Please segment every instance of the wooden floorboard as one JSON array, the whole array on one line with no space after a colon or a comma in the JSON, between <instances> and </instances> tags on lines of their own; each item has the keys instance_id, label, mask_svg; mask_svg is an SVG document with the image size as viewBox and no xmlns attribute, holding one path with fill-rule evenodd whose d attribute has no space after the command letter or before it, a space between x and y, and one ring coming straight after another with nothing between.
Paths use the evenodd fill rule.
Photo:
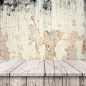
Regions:
<instances>
[{"instance_id":1,"label":"wooden floorboard","mask_svg":"<svg viewBox=\"0 0 86 86\"><path fill-rule=\"evenodd\" d=\"M8 61L9 60L0 60L0 64L1 63Z\"/></svg>"},{"instance_id":2,"label":"wooden floorboard","mask_svg":"<svg viewBox=\"0 0 86 86\"><path fill-rule=\"evenodd\" d=\"M18 67L13 71L10 73L10 76L44 76L44 61L42 60L36 60L38 61L32 60L27 61L29 60L26 61Z\"/></svg>"},{"instance_id":3,"label":"wooden floorboard","mask_svg":"<svg viewBox=\"0 0 86 86\"><path fill-rule=\"evenodd\" d=\"M81 60L63 60L65 61L59 60L44 60L46 61L42 60L30 60L24 61L26 60L20 61L21 60L15 61L10 60L8 61L2 62L0 65L0 86L86 86L86 62Z\"/></svg>"},{"instance_id":4,"label":"wooden floorboard","mask_svg":"<svg viewBox=\"0 0 86 86\"><path fill-rule=\"evenodd\" d=\"M54 63L55 69L55 76L81 76L83 74L77 70L76 69L65 62L63 61L56 61L55 59ZM58 73L58 68L61 72Z\"/></svg>"},{"instance_id":5,"label":"wooden floorboard","mask_svg":"<svg viewBox=\"0 0 86 86\"><path fill-rule=\"evenodd\" d=\"M11 72L17 68L18 66L24 62L23 60L17 61L10 60L12 61L8 60L10 61L6 61L0 64L0 76L9 76Z\"/></svg>"},{"instance_id":6,"label":"wooden floorboard","mask_svg":"<svg viewBox=\"0 0 86 86\"><path fill-rule=\"evenodd\" d=\"M83 76L86 76L86 62L85 61L77 60L67 60L69 61L65 60L63 60L73 67L82 73Z\"/></svg>"},{"instance_id":7,"label":"wooden floorboard","mask_svg":"<svg viewBox=\"0 0 86 86\"><path fill-rule=\"evenodd\" d=\"M54 68L54 61L52 60L45 60L45 70L46 74L45 72L46 76L54 76L55 71Z\"/></svg>"}]
</instances>

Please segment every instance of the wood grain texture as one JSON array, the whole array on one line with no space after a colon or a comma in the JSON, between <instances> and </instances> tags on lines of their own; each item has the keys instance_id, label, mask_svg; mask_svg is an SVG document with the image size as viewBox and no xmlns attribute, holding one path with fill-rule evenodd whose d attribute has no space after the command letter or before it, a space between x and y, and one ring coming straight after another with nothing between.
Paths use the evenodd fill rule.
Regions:
<instances>
[{"instance_id":1,"label":"wood grain texture","mask_svg":"<svg viewBox=\"0 0 86 86\"><path fill-rule=\"evenodd\" d=\"M63 61L56 61L55 59L54 63L55 69L55 76L82 76L82 73L77 70L76 69L65 62Z\"/></svg>"},{"instance_id":2,"label":"wood grain texture","mask_svg":"<svg viewBox=\"0 0 86 86\"><path fill-rule=\"evenodd\" d=\"M6 61L7 60L0 60L0 63L2 63Z\"/></svg>"},{"instance_id":3,"label":"wood grain texture","mask_svg":"<svg viewBox=\"0 0 86 86\"><path fill-rule=\"evenodd\" d=\"M46 76L54 76L55 71L54 68L54 61L52 60L45 60L45 70Z\"/></svg>"},{"instance_id":4,"label":"wood grain texture","mask_svg":"<svg viewBox=\"0 0 86 86\"><path fill-rule=\"evenodd\" d=\"M62 77L57 76L59 77L55 76L56 77L52 76L46 76L45 79L45 86L62 86L63 81L62 83Z\"/></svg>"},{"instance_id":5,"label":"wood grain texture","mask_svg":"<svg viewBox=\"0 0 86 86\"><path fill-rule=\"evenodd\" d=\"M10 84L9 77L5 76L0 76L0 86L10 86Z\"/></svg>"},{"instance_id":6,"label":"wood grain texture","mask_svg":"<svg viewBox=\"0 0 86 86\"><path fill-rule=\"evenodd\" d=\"M80 86L86 86L86 76L82 76L81 78L80 76Z\"/></svg>"},{"instance_id":7,"label":"wood grain texture","mask_svg":"<svg viewBox=\"0 0 86 86\"><path fill-rule=\"evenodd\" d=\"M66 62L79 71L84 75L82 76L86 76L86 62L80 60L76 60L72 61L73 60L68 61L66 59L65 62Z\"/></svg>"},{"instance_id":8,"label":"wood grain texture","mask_svg":"<svg viewBox=\"0 0 86 86\"><path fill-rule=\"evenodd\" d=\"M39 60L33 60L25 61L21 60L19 61L6 61L0 64L0 86L86 86L86 75L85 77L86 69L86 63L85 61L77 60L71 61L73 60L68 61L66 60L62 61L46 60L47 61Z\"/></svg>"},{"instance_id":9,"label":"wood grain texture","mask_svg":"<svg viewBox=\"0 0 86 86\"><path fill-rule=\"evenodd\" d=\"M22 60L18 61L14 61L12 60L10 61L11 60L4 62L1 64L0 65L0 76L9 76L10 73L21 64L25 61Z\"/></svg>"},{"instance_id":10,"label":"wood grain texture","mask_svg":"<svg viewBox=\"0 0 86 86\"><path fill-rule=\"evenodd\" d=\"M84 85L80 85L79 76L72 76L68 77L70 76L66 77L64 75L63 80L63 86L82 86Z\"/></svg>"},{"instance_id":11,"label":"wood grain texture","mask_svg":"<svg viewBox=\"0 0 86 86\"><path fill-rule=\"evenodd\" d=\"M55 81L53 76L46 76L45 79L45 86L55 86Z\"/></svg>"},{"instance_id":12,"label":"wood grain texture","mask_svg":"<svg viewBox=\"0 0 86 86\"><path fill-rule=\"evenodd\" d=\"M27 86L44 86L45 82L44 81L44 77L40 76L35 76L37 77L33 76L29 76L31 77L27 77Z\"/></svg>"},{"instance_id":13,"label":"wood grain texture","mask_svg":"<svg viewBox=\"0 0 86 86\"><path fill-rule=\"evenodd\" d=\"M21 76L23 77L15 77L17 76L13 77L14 76L10 77L10 86L27 86L26 83L27 85L26 80L27 82L26 77Z\"/></svg>"},{"instance_id":14,"label":"wood grain texture","mask_svg":"<svg viewBox=\"0 0 86 86\"><path fill-rule=\"evenodd\" d=\"M38 61L32 60L27 61L29 60L26 61L17 68L12 72L11 71L10 76L44 76L44 61L42 60L36 60Z\"/></svg>"}]
</instances>

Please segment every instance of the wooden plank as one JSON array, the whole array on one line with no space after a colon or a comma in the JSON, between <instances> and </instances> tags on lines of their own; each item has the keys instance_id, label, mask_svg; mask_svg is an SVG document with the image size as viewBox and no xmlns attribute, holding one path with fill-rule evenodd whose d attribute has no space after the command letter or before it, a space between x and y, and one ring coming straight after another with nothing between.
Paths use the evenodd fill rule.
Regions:
<instances>
[{"instance_id":1,"label":"wooden plank","mask_svg":"<svg viewBox=\"0 0 86 86\"><path fill-rule=\"evenodd\" d=\"M55 72L55 76L60 76L67 75L67 73L60 63L59 61L54 61Z\"/></svg>"},{"instance_id":2,"label":"wooden plank","mask_svg":"<svg viewBox=\"0 0 86 86\"><path fill-rule=\"evenodd\" d=\"M63 86L62 83L63 83L62 80L63 80L61 75L59 78L59 76L55 76L55 86Z\"/></svg>"},{"instance_id":3,"label":"wooden plank","mask_svg":"<svg viewBox=\"0 0 86 86\"><path fill-rule=\"evenodd\" d=\"M65 60L63 60L75 68L83 74L83 76L86 76L86 62L79 60L67 60L69 61Z\"/></svg>"},{"instance_id":4,"label":"wooden plank","mask_svg":"<svg viewBox=\"0 0 86 86\"><path fill-rule=\"evenodd\" d=\"M55 73L54 66L54 61L52 60L45 60L45 68L46 76L54 76L54 71Z\"/></svg>"},{"instance_id":5,"label":"wooden plank","mask_svg":"<svg viewBox=\"0 0 86 86\"><path fill-rule=\"evenodd\" d=\"M11 86L9 85L10 81L9 83L9 77L7 76L1 77L0 75L0 86Z\"/></svg>"},{"instance_id":6,"label":"wooden plank","mask_svg":"<svg viewBox=\"0 0 86 86\"><path fill-rule=\"evenodd\" d=\"M65 62L63 61L56 61L55 59L54 63L55 69L55 76L82 76L82 73L77 70Z\"/></svg>"},{"instance_id":7,"label":"wooden plank","mask_svg":"<svg viewBox=\"0 0 86 86\"><path fill-rule=\"evenodd\" d=\"M7 60L0 60L0 63L2 63L6 61L9 61Z\"/></svg>"},{"instance_id":8,"label":"wooden plank","mask_svg":"<svg viewBox=\"0 0 86 86\"><path fill-rule=\"evenodd\" d=\"M1 65L0 63L0 76L9 76L10 71L11 72L17 67L24 62L23 60L17 61L16 61L10 60L12 61L7 61L2 63Z\"/></svg>"},{"instance_id":9,"label":"wooden plank","mask_svg":"<svg viewBox=\"0 0 86 86\"><path fill-rule=\"evenodd\" d=\"M46 76L45 79L45 86L62 86L62 77L57 76L53 77L55 76Z\"/></svg>"},{"instance_id":10,"label":"wooden plank","mask_svg":"<svg viewBox=\"0 0 86 86\"><path fill-rule=\"evenodd\" d=\"M52 76L46 76L45 79L45 86L55 86L55 84L54 77Z\"/></svg>"},{"instance_id":11,"label":"wooden plank","mask_svg":"<svg viewBox=\"0 0 86 86\"><path fill-rule=\"evenodd\" d=\"M35 76L37 77L32 76L31 77L27 77L27 86L44 86L44 77L40 76Z\"/></svg>"},{"instance_id":12,"label":"wooden plank","mask_svg":"<svg viewBox=\"0 0 86 86\"><path fill-rule=\"evenodd\" d=\"M67 76L65 77L64 75L63 80L63 85L61 86L82 86L84 85L80 85L79 78L79 76Z\"/></svg>"},{"instance_id":13,"label":"wooden plank","mask_svg":"<svg viewBox=\"0 0 86 86\"><path fill-rule=\"evenodd\" d=\"M80 86L86 86L86 76L82 76L81 78L80 76Z\"/></svg>"},{"instance_id":14,"label":"wooden plank","mask_svg":"<svg viewBox=\"0 0 86 86\"><path fill-rule=\"evenodd\" d=\"M44 61L42 60L36 60L38 61L33 60L29 60L28 62L28 60L22 64L16 69L12 72L11 73L10 75L13 76L44 76Z\"/></svg>"},{"instance_id":15,"label":"wooden plank","mask_svg":"<svg viewBox=\"0 0 86 86\"><path fill-rule=\"evenodd\" d=\"M26 83L26 77L22 76L24 77L18 77L14 76L16 77L10 77L10 86L27 86Z\"/></svg>"}]
</instances>

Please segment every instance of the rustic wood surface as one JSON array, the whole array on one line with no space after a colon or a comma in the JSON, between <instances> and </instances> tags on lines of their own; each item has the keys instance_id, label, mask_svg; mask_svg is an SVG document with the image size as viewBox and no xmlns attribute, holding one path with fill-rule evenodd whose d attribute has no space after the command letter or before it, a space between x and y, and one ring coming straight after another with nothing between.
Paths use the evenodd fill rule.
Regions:
<instances>
[{"instance_id":1,"label":"rustic wood surface","mask_svg":"<svg viewBox=\"0 0 86 86\"><path fill-rule=\"evenodd\" d=\"M71 61L73 60L63 60L65 61L58 60L60 61L54 60L31 60L27 61L23 60L19 61L20 60L16 61L10 60L8 61L2 61L2 63L0 63L0 86L86 86L86 61L78 60L77 61L75 60Z\"/></svg>"},{"instance_id":2,"label":"rustic wood surface","mask_svg":"<svg viewBox=\"0 0 86 86\"><path fill-rule=\"evenodd\" d=\"M25 61L22 60L20 61L6 61L0 64L0 76L9 76L12 71L16 69L14 68L16 68Z\"/></svg>"},{"instance_id":3,"label":"rustic wood surface","mask_svg":"<svg viewBox=\"0 0 86 86\"><path fill-rule=\"evenodd\" d=\"M45 63L45 68L46 76L54 76L54 70L55 72L54 67L54 61L52 60L46 60Z\"/></svg>"},{"instance_id":4,"label":"rustic wood surface","mask_svg":"<svg viewBox=\"0 0 86 86\"><path fill-rule=\"evenodd\" d=\"M66 63L67 62L61 61L56 61L55 59L54 63L55 67L55 76L81 76L83 74L71 66ZM58 69L61 71L59 75L58 70Z\"/></svg>"},{"instance_id":5,"label":"rustic wood surface","mask_svg":"<svg viewBox=\"0 0 86 86\"><path fill-rule=\"evenodd\" d=\"M29 60L25 61L26 60L19 60L21 61L16 60L12 61L14 60L8 60L10 61L2 60L4 61L0 61L1 62L0 67L0 76L10 76L8 75L13 76L82 76L82 73L85 77L86 75L86 61L78 60L79 61L75 60L71 61L73 60L63 60L65 61L59 60L60 61L54 60L44 60L46 61L42 60L35 60L37 61L33 60Z\"/></svg>"},{"instance_id":6,"label":"rustic wood surface","mask_svg":"<svg viewBox=\"0 0 86 86\"><path fill-rule=\"evenodd\" d=\"M6 61L7 60L0 60L0 63L2 63Z\"/></svg>"},{"instance_id":7,"label":"rustic wood surface","mask_svg":"<svg viewBox=\"0 0 86 86\"><path fill-rule=\"evenodd\" d=\"M0 76L0 86L10 86L9 76L2 76L4 77Z\"/></svg>"},{"instance_id":8,"label":"rustic wood surface","mask_svg":"<svg viewBox=\"0 0 86 86\"><path fill-rule=\"evenodd\" d=\"M36 60L28 60L30 61L26 61L22 64L16 69L9 74L12 76L44 76L44 61L40 60L34 61Z\"/></svg>"},{"instance_id":9,"label":"rustic wood surface","mask_svg":"<svg viewBox=\"0 0 86 86\"><path fill-rule=\"evenodd\" d=\"M79 60L77 61L78 60L71 61L73 60L66 61L68 60L63 60L73 67L79 71L85 76L86 76L86 62L84 61Z\"/></svg>"}]
</instances>

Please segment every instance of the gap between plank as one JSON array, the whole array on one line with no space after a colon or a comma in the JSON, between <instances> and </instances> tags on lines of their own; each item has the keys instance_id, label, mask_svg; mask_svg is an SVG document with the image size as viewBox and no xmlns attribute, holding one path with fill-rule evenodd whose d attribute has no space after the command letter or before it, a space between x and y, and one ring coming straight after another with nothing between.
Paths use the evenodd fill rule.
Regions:
<instances>
[{"instance_id":1,"label":"gap between plank","mask_svg":"<svg viewBox=\"0 0 86 86\"><path fill-rule=\"evenodd\" d=\"M82 73L82 77L83 75L83 73L73 66L64 60L62 60L74 68L81 73Z\"/></svg>"},{"instance_id":2,"label":"gap between plank","mask_svg":"<svg viewBox=\"0 0 86 86\"><path fill-rule=\"evenodd\" d=\"M12 72L22 64L27 60L25 60L21 63L9 73L9 77L11 72Z\"/></svg>"}]
</instances>

